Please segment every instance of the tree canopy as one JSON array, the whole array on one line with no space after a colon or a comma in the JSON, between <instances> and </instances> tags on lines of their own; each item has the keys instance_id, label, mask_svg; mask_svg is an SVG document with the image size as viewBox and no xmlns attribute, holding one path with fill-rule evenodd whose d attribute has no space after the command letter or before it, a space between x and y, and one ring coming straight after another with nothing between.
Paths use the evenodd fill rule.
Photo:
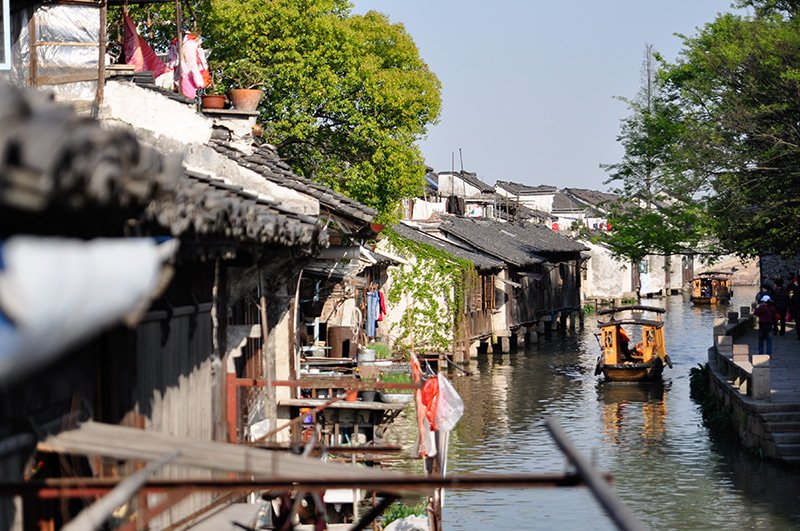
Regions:
<instances>
[{"instance_id":1,"label":"tree canopy","mask_svg":"<svg viewBox=\"0 0 800 531\"><path fill-rule=\"evenodd\" d=\"M653 212L633 212L632 226L649 231L651 237L634 241L622 231L611 237L626 257L649 252L667 252L683 247L704 252L696 246L704 241L714 244L708 251L718 254L734 253L746 257L768 254L797 255L800 251L800 134L800 21L797 16L799 1L748 1L740 3L755 8L750 15L723 14L701 29L696 36L684 37L682 52L674 64L663 63L658 71L659 89L655 106L645 112L640 106L633 106L633 115L624 122L620 138L626 151L622 163L609 166L612 181L633 181L620 189L624 201L634 200L647 181L655 176L665 200L653 210L661 217L652 220ZM656 171L648 173L643 161L649 161ZM647 225L645 216L650 216L654 226ZM680 237L680 227L690 233Z\"/></svg>"},{"instance_id":2,"label":"tree canopy","mask_svg":"<svg viewBox=\"0 0 800 531\"><path fill-rule=\"evenodd\" d=\"M208 0L199 10L201 30L212 53L210 63L258 77L265 94L259 110L267 141L276 145L281 156L299 173L321 182L380 211L384 217L391 217L400 199L420 193L424 186L425 164L416 142L437 119L440 111L440 83L421 58L415 44L402 25L390 23L386 16L373 11L360 15L350 15L351 5L345 0Z\"/></svg>"}]
</instances>

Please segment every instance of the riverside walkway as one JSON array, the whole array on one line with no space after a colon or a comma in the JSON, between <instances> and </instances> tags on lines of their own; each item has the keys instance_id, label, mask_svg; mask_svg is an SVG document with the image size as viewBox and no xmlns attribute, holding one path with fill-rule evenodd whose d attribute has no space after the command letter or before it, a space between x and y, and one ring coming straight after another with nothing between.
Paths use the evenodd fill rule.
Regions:
<instances>
[{"instance_id":1,"label":"riverside walkway","mask_svg":"<svg viewBox=\"0 0 800 531\"><path fill-rule=\"evenodd\" d=\"M743 444L748 447L759 447L766 457L794 466L800 466L800 345L794 323L786 323L785 335L773 335L772 353L770 357L758 354L758 330L748 308L741 308L742 318L735 312L730 312L728 322L718 322L714 328L714 344L709 350L709 364L712 388L724 407L729 410Z\"/></svg>"},{"instance_id":2,"label":"riverside walkway","mask_svg":"<svg viewBox=\"0 0 800 531\"><path fill-rule=\"evenodd\" d=\"M787 323L784 336L777 335L773 336L772 355L770 359L770 403L787 403L800 404L800 341L797 337L794 323ZM743 343L748 345L750 355L758 354L758 328L748 328L744 334L736 339L734 343Z\"/></svg>"}]
</instances>

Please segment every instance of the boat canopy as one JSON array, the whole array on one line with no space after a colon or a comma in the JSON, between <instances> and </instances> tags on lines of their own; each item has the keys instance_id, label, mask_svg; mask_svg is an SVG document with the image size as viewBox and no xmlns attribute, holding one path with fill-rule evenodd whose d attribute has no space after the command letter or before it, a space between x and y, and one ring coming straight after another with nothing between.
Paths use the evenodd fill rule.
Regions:
<instances>
[{"instance_id":1,"label":"boat canopy","mask_svg":"<svg viewBox=\"0 0 800 531\"><path fill-rule=\"evenodd\" d=\"M704 277L726 276L730 276L734 274L732 272L718 271L706 271L708 272L704 272L698 273L697 278Z\"/></svg>"},{"instance_id":2,"label":"boat canopy","mask_svg":"<svg viewBox=\"0 0 800 531\"><path fill-rule=\"evenodd\" d=\"M642 326L651 326L657 328L663 327L664 323L663 321L658 321L650 319L636 318L625 318L623 319L613 319L606 321L598 321L598 327L602 328L603 327L628 324Z\"/></svg>"},{"instance_id":3,"label":"boat canopy","mask_svg":"<svg viewBox=\"0 0 800 531\"><path fill-rule=\"evenodd\" d=\"M649 311L657 313L664 313L666 312L665 308L640 305L626 305L624 306L620 306L608 309L600 310L597 313L598 316L602 315L606 315L624 312L629 311Z\"/></svg>"}]
</instances>

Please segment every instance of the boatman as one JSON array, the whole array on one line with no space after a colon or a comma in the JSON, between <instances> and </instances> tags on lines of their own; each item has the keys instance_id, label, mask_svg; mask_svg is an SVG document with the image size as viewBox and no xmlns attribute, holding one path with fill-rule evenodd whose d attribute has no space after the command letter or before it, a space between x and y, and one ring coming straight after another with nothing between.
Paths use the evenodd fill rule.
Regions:
<instances>
[{"instance_id":1,"label":"boatman","mask_svg":"<svg viewBox=\"0 0 800 531\"><path fill-rule=\"evenodd\" d=\"M619 325L617 327L620 347L620 351L626 360L631 360L632 358L631 353L629 347L630 339L628 335L624 329Z\"/></svg>"}]
</instances>

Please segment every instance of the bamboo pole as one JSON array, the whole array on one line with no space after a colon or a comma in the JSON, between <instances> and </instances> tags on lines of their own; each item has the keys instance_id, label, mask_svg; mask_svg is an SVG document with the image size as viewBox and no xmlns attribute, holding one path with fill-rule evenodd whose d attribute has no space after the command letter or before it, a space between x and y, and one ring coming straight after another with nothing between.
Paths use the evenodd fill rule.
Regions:
<instances>
[{"instance_id":1,"label":"bamboo pole","mask_svg":"<svg viewBox=\"0 0 800 531\"><path fill-rule=\"evenodd\" d=\"M567 435L556 421L552 418L547 418L545 424L559 447L573 465L580 476L597 500L616 524L618 529L625 531L642 531L646 529L638 520L630 509L620 501L605 479L592 467L591 463L578 452L572 444Z\"/></svg>"}]
</instances>

